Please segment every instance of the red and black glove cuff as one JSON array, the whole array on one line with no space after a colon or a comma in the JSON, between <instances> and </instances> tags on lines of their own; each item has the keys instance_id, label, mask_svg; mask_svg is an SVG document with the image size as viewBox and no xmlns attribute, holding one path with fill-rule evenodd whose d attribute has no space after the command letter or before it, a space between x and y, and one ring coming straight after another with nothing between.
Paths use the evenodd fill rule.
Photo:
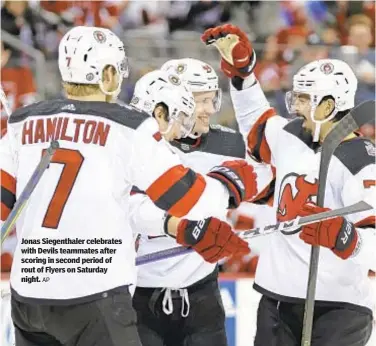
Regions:
<instances>
[{"instance_id":1,"label":"red and black glove cuff","mask_svg":"<svg viewBox=\"0 0 376 346\"><path fill-rule=\"evenodd\" d=\"M353 254L358 242L358 233L353 223L345 219L344 220L338 234L334 248L332 250L335 254L343 259L347 259L349 257Z\"/></svg>"},{"instance_id":2,"label":"red and black glove cuff","mask_svg":"<svg viewBox=\"0 0 376 346\"><path fill-rule=\"evenodd\" d=\"M178 226L177 235L176 239L178 243L187 246L193 246L200 242L204 236L210 222L211 218L206 219L197 221L192 221L185 219L181 220Z\"/></svg>"},{"instance_id":3,"label":"red and black glove cuff","mask_svg":"<svg viewBox=\"0 0 376 346\"><path fill-rule=\"evenodd\" d=\"M229 200L229 204L228 208L232 209L233 208L237 208L244 199L245 195L245 187L241 178L235 171L227 167L221 166L217 166L212 168L210 172L207 175L221 182L228 189L230 197Z\"/></svg>"}]
</instances>

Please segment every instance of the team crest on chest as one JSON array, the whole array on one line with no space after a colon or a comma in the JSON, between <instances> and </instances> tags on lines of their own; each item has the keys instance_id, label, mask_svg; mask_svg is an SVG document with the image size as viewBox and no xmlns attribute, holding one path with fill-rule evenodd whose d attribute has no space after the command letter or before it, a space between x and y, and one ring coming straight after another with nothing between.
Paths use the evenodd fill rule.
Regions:
<instances>
[{"instance_id":1,"label":"team crest on chest","mask_svg":"<svg viewBox=\"0 0 376 346\"><path fill-rule=\"evenodd\" d=\"M318 190L318 179L314 178L311 182L307 177L307 175L299 175L295 173L292 173L285 176L281 183L277 211L277 220L281 222L292 220L297 217L299 211L305 203L310 202L314 202L315 204Z\"/></svg>"}]
</instances>

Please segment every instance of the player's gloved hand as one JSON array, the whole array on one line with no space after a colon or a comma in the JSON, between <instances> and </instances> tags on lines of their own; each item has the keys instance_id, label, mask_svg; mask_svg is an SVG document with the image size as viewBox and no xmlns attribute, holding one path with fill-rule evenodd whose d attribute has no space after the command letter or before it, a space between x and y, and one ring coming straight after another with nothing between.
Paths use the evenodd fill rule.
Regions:
<instances>
[{"instance_id":1,"label":"player's gloved hand","mask_svg":"<svg viewBox=\"0 0 376 346\"><path fill-rule=\"evenodd\" d=\"M257 182L256 180L257 176L252 166L243 160L234 160L232 161L225 161L219 166L213 167L207 175L223 183L229 191L230 197L229 204L229 208L237 208L241 202L249 200L257 194Z\"/></svg>"},{"instance_id":2,"label":"player's gloved hand","mask_svg":"<svg viewBox=\"0 0 376 346\"><path fill-rule=\"evenodd\" d=\"M299 237L305 242L312 245L318 245L326 247L330 249L338 256L343 259L346 259L352 255L356 247L358 240L358 234L354 225L343 217L337 217L332 219L319 222L304 226L303 227ZM299 212L299 216L306 216L330 210L327 208L323 208L311 203L306 203Z\"/></svg>"},{"instance_id":3,"label":"player's gloved hand","mask_svg":"<svg viewBox=\"0 0 376 346\"><path fill-rule=\"evenodd\" d=\"M221 258L229 257L234 255L239 256L247 254L251 251L250 250L247 243L235 234L227 223L223 222L213 216L206 219L198 221L192 221L185 219L183 219L179 222L176 235L176 242L184 246L191 247L207 261L207 262L214 263L218 262Z\"/></svg>"},{"instance_id":4,"label":"player's gloved hand","mask_svg":"<svg viewBox=\"0 0 376 346\"><path fill-rule=\"evenodd\" d=\"M232 209L227 212L227 219L234 229L239 231L248 230L254 228L254 219L251 217L243 213L238 209Z\"/></svg>"},{"instance_id":5,"label":"player's gloved hand","mask_svg":"<svg viewBox=\"0 0 376 346\"><path fill-rule=\"evenodd\" d=\"M250 42L244 32L236 26L229 24L207 29L201 37L201 40L207 45L213 44L219 51L222 57L221 62L221 69L229 78L238 77L245 78L251 74L255 66L256 60L256 55Z\"/></svg>"}]
</instances>

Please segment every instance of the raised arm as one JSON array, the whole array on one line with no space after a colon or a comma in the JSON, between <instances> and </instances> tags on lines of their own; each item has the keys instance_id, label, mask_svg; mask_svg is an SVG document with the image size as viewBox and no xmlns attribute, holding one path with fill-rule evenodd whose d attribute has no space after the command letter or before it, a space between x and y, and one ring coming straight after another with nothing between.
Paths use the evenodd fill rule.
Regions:
<instances>
[{"instance_id":1,"label":"raised arm","mask_svg":"<svg viewBox=\"0 0 376 346\"><path fill-rule=\"evenodd\" d=\"M256 55L246 34L239 28L229 24L224 25L206 30L202 37L202 41L208 45L214 45L219 51L222 57L220 67L224 74L230 79L231 88L231 96L234 107L236 118L240 129L247 143L249 154L258 160L267 163L272 163L277 154L280 136L278 136L280 132L287 122L284 118L277 116L276 111L270 106L260 85L254 75L253 71L256 64Z\"/></svg>"}]
</instances>

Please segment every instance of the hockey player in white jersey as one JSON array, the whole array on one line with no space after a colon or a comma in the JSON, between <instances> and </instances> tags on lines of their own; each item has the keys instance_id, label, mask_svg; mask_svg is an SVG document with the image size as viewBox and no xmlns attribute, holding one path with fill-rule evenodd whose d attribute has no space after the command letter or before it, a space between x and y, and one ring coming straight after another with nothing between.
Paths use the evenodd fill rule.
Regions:
<instances>
[{"instance_id":1,"label":"hockey player in white jersey","mask_svg":"<svg viewBox=\"0 0 376 346\"><path fill-rule=\"evenodd\" d=\"M218 154L222 153L226 158L226 152L237 150L244 150L243 146L228 141L232 138L236 138L239 143L241 134L237 131L218 125L210 124L210 118L221 109L222 91L219 86L218 76L213 67L202 61L192 58L170 59L162 65L161 70L176 74L180 77L194 95L196 106L195 112L196 116L196 123L192 134L182 140L172 142L172 145L179 149L178 153L187 154L194 159L190 160L198 169L206 171L210 166L212 157L215 163L221 162ZM275 178L274 169L269 165L255 160L246 152L240 157L245 158L254 168L257 174L259 192L253 199L242 204L240 208L229 210L227 217L236 231L249 229L259 224L271 224L270 213L274 188ZM202 152L212 152L216 155L204 154ZM251 215L258 215L258 219L254 219ZM234 156L233 153L227 156ZM222 142L219 146L218 141Z\"/></svg>"},{"instance_id":2,"label":"hockey player in white jersey","mask_svg":"<svg viewBox=\"0 0 376 346\"><path fill-rule=\"evenodd\" d=\"M217 280L218 271L217 266L218 256L207 257L205 261L195 253L181 256L140 266L138 270L137 286L133 300L133 305L137 313L139 335L144 346L164 345L168 346L191 345L227 345L224 322L225 317ZM245 145L241 134L230 129L218 126L209 126L209 118L220 108L220 94L217 75L209 65L195 59L182 59L166 62L164 71L159 70L148 73L137 82L131 104L155 117L158 121L161 132L168 127L168 119L161 114L158 106L159 100L166 100L166 105L180 101L169 90L168 84L177 82L179 77L186 81L187 73L193 78L185 85L194 92L196 107L196 122L193 134L181 138L164 135L173 151L178 154L184 164L203 174L207 173L211 167L227 160L237 160L245 157ZM174 239L164 233L170 233L176 223L176 218L165 216L165 212L154 205L149 198L138 189L134 189L132 208L132 225L135 232L142 233L138 250L139 256L176 246ZM226 211L212 215L226 221ZM204 208L204 216L210 216ZM200 304L205 299L205 308ZM163 94L167 91L167 97Z\"/></svg>"},{"instance_id":3,"label":"hockey player in white jersey","mask_svg":"<svg viewBox=\"0 0 376 346\"><path fill-rule=\"evenodd\" d=\"M10 279L12 299L12 317L15 325L17 346L66 345L140 345L128 287L135 282L135 252L129 217L129 200L132 185L139 186L158 207L177 217L198 215L204 207L210 215L229 207L236 207L241 201L252 197L257 190L254 169L243 161L232 162L213 169L206 177L182 165L178 155L173 154L159 138L151 136L149 130L153 122L157 133L158 126L154 119L130 107L106 102L115 99L123 79L129 73L123 44L110 30L100 28L75 27L62 38L59 48L59 67L67 99L44 101L16 110L9 118L7 134L2 138L0 155L2 194L2 221L6 218L51 140L59 140L60 146L16 225L18 240ZM249 251L247 244L231 232L228 225L212 218L217 227L207 227L208 220L193 229L186 218L178 226L182 245L190 245L197 251L205 254L209 246L211 253L219 257ZM171 115L173 121L185 125L190 123L191 114L175 113ZM226 244L216 242L226 236L232 240Z\"/></svg>"},{"instance_id":4,"label":"hockey player in white jersey","mask_svg":"<svg viewBox=\"0 0 376 346\"><path fill-rule=\"evenodd\" d=\"M314 61L301 68L293 78L293 90L286 95L286 103L289 111L299 116L290 122L276 114L275 110L271 108L259 84L252 72L256 62L256 56L245 33L235 26L227 25L209 29L202 36L203 43L214 44L222 56L221 69L230 78L232 99L240 129L247 138L248 149L258 160L273 164L276 168L276 180L274 206L277 211L276 219L282 221L316 213L326 209L334 209L352 204L361 200L368 200L375 187L375 148L372 142L355 134L349 135L337 148L331 161L326 185L325 208L321 208L314 204L317 195L320 154L320 145L331 128L354 107L354 98L357 87L357 80L351 68L343 61L331 59ZM321 245L316 294L312 341L312 346L365 346L371 334L372 322L373 292L367 272L375 262L375 219L373 210L314 224L304 227L293 235L273 234L259 259L254 288L263 295L259 305L255 345L278 345L289 346L300 344L310 256L310 245Z\"/></svg>"}]
</instances>

